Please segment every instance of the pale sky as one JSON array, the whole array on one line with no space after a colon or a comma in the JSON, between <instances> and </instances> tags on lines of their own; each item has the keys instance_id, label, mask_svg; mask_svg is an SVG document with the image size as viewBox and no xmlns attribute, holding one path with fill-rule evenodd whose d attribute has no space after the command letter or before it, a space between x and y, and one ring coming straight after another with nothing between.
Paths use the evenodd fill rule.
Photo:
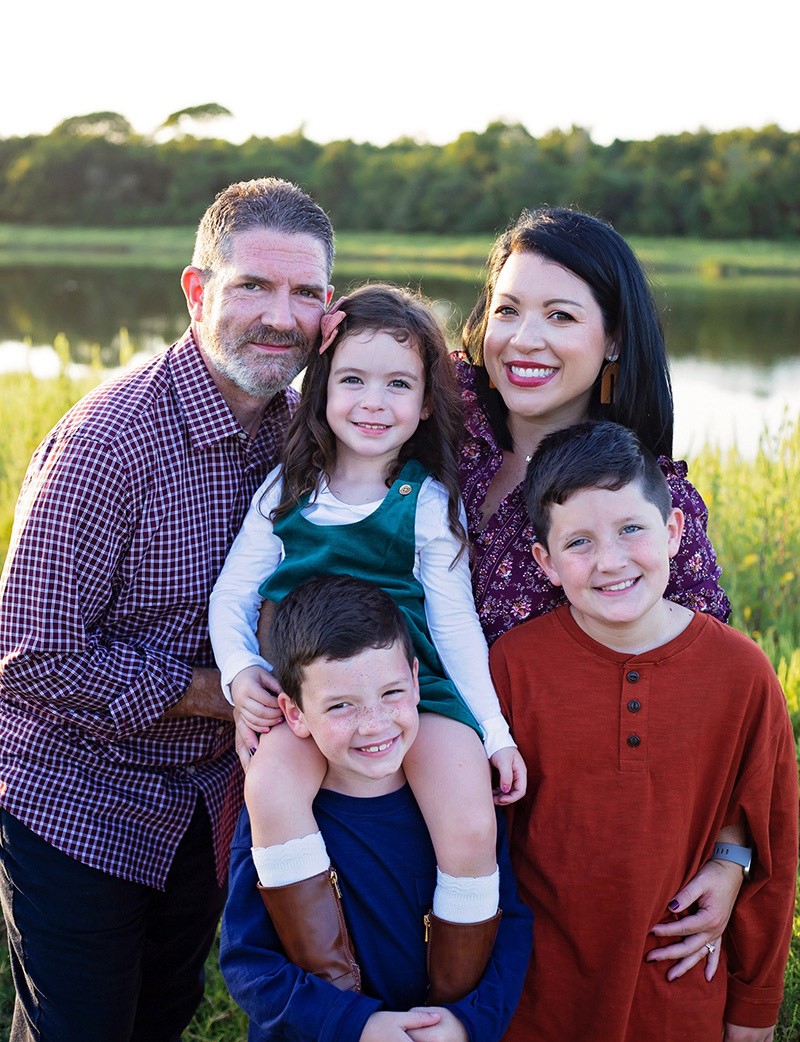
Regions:
<instances>
[{"instance_id":1,"label":"pale sky","mask_svg":"<svg viewBox=\"0 0 800 1042\"><path fill-rule=\"evenodd\" d=\"M796 0L670 0L670 4L635 0L489 0L485 3L432 0L341 0L325 4L315 0L258 0L250 4L213 0L134 0L121 6L107 1L8 0L0 24L3 40L0 68L0 137L48 132L66 117L107 110L122 113L139 132L150 133L174 110L210 102L226 106L235 116L216 125L217 135L238 142L249 136L272 137L304 128L307 137L319 142L345 138L382 145L403 135L442 144L497 119L521 123L535 136L574 125L586 127L599 144L707 128L714 131L776 123L788 132L800 130L800 84L797 61L800 7Z\"/></svg>"}]
</instances>

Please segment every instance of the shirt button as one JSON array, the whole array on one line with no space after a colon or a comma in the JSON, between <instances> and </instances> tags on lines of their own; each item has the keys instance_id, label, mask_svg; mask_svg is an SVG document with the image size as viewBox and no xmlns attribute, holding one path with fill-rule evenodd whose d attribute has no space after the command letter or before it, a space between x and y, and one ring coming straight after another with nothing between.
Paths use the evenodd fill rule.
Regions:
<instances>
[{"instance_id":1,"label":"shirt button","mask_svg":"<svg viewBox=\"0 0 800 1042\"><path fill-rule=\"evenodd\" d=\"M189 775L193 775L195 774L197 769L195 765L191 765L187 766L186 770Z\"/></svg>"},{"instance_id":2,"label":"shirt button","mask_svg":"<svg viewBox=\"0 0 800 1042\"><path fill-rule=\"evenodd\" d=\"M630 748L636 748L640 745L641 741L640 737L636 734L632 734L627 737L627 743Z\"/></svg>"},{"instance_id":3,"label":"shirt button","mask_svg":"<svg viewBox=\"0 0 800 1042\"><path fill-rule=\"evenodd\" d=\"M626 678L630 683L634 683L638 682L640 678L640 674L635 670L631 670L626 674Z\"/></svg>"},{"instance_id":4,"label":"shirt button","mask_svg":"<svg viewBox=\"0 0 800 1042\"><path fill-rule=\"evenodd\" d=\"M631 699L627 704L628 710L632 713L636 713L640 711L641 707L641 703L635 699Z\"/></svg>"}]
</instances>

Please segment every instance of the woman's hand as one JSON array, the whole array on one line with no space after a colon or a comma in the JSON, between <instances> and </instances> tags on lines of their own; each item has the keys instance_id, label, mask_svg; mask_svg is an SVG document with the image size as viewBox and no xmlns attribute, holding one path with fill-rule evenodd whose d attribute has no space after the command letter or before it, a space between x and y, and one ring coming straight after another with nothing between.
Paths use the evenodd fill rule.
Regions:
<instances>
[{"instance_id":1,"label":"woman's hand","mask_svg":"<svg viewBox=\"0 0 800 1042\"><path fill-rule=\"evenodd\" d=\"M658 937L678 937L684 940L662 947L653 949L645 956L648 962L677 960L667 973L667 980L676 980L703 958L707 958L705 974L707 980L711 980L718 966L720 938L726 927L743 881L742 867L731 862L708 861L697 874L676 896L669 904L670 911L678 914L697 902L698 912L675 921L662 922L654 926L651 932Z\"/></svg>"}]
</instances>

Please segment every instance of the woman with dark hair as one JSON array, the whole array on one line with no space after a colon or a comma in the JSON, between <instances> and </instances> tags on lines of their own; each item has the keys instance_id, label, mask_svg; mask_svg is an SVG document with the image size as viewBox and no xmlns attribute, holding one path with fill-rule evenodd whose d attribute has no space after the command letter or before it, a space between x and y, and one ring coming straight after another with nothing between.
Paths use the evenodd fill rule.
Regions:
<instances>
[{"instance_id":1,"label":"woman with dark hair","mask_svg":"<svg viewBox=\"0 0 800 1042\"><path fill-rule=\"evenodd\" d=\"M475 603L489 643L518 623L564 604L562 589L553 586L532 558L533 532L521 489L530 457L546 434L590 418L604 418L629 426L656 456L668 482L674 503L685 515L684 536L671 566L667 598L727 621L731 605L719 584L720 570L706 532L708 512L700 495L688 481L686 463L672 459L673 403L664 339L656 307L644 273L630 246L614 229L598 218L562 207L524 211L496 241L488 259L485 285L463 331L464 355L456 363L465 409L466 432L460 455L461 490L467 512ZM724 858L744 856L744 831L738 827L721 832L722 848L670 903L674 919L696 902L700 911L681 920L656 925L653 932L673 941L648 957L676 962L667 972L673 979L707 956L706 975L714 975L719 957L716 942L726 925L743 878L741 866Z\"/></svg>"},{"instance_id":2,"label":"woman with dark hair","mask_svg":"<svg viewBox=\"0 0 800 1042\"><path fill-rule=\"evenodd\" d=\"M686 515L686 529L679 554L673 563L667 597L726 621L731 607L718 581L720 570L706 534L707 510L699 494L688 481L686 464L672 459L673 401L664 340L657 310L643 270L627 242L605 222L581 212L559 208L545 208L524 212L497 240L489 256L485 285L462 334L466 359L457 365L466 413L466 436L461 453L461 486L469 523L476 604L489 642L524 619L549 611L565 601L560 590L552 586L531 558L532 531L520 490L528 460L548 432L592 417L612 420L632 428L659 460L677 505Z\"/></svg>"}]
</instances>

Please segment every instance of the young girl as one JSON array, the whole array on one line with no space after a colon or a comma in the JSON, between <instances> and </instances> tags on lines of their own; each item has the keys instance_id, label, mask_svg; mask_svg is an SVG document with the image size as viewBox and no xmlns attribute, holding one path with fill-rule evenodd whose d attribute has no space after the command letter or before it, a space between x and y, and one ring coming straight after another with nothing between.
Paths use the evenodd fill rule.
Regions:
<instances>
[{"instance_id":1,"label":"young girl","mask_svg":"<svg viewBox=\"0 0 800 1042\"><path fill-rule=\"evenodd\" d=\"M499 919L495 820L487 756L499 773L498 803L511 803L525 793L525 769L502 716L488 670L488 650L473 604L457 475L457 448L462 428L457 390L443 334L429 307L406 291L373 283L338 301L322 320L322 345L309 361L300 404L289 431L282 464L259 488L211 596L210 633L225 689L247 726L262 734L258 749L273 767L268 829L253 837L260 877L273 921L283 917L275 902L290 902L293 930L306 934L318 929L331 888L324 888L322 902L311 897L311 884L331 866L310 807L326 771L319 751L282 726L275 696L281 689L260 651L256 629L262 600L276 602L311 575L348 573L376 582L395 598L407 621L419 662L420 732L403 765L428 827L439 864L430 938L431 980L438 979L437 963L444 965L454 992L430 996L438 1003L463 996L481 977ZM379 761L381 747L361 750Z\"/></svg>"}]
</instances>

